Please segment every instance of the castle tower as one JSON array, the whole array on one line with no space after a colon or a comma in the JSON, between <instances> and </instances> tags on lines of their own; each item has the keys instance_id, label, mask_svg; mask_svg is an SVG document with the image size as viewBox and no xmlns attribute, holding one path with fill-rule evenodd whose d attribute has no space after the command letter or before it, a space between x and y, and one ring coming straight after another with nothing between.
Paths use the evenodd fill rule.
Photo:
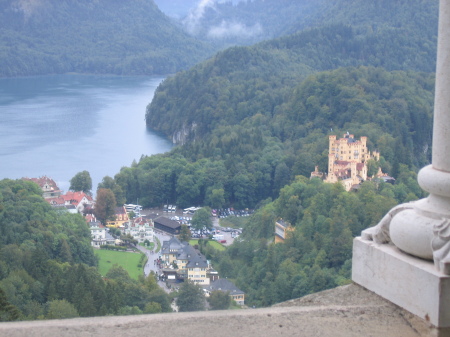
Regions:
<instances>
[{"instance_id":1,"label":"castle tower","mask_svg":"<svg viewBox=\"0 0 450 337\"><path fill-rule=\"evenodd\" d=\"M354 186L367 179L367 172L366 161L372 158L379 161L379 152L374 152L375 156L371 155L367 148L367 137L363 136L360 140L355 139L354 135L348 132L341 137L343 138L337 139L336 135L329 135L329 145L328 166L327 175L325 182L330 183L334 183L341 180L346 189L349 190Z\"/></svg>"}]
</instances>

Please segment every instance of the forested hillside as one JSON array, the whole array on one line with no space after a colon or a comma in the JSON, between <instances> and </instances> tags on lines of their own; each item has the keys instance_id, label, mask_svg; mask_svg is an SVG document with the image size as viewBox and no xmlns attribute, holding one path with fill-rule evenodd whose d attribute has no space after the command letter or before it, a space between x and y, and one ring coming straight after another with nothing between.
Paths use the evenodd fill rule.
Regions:
<instances>
[{"instance_id":1,"label":"forested hillside","mask_svg":"<svg viewBox=\"0 0 450 337\"><path fill-rule=\"evenodd\" d=\"M296 2L312 10L303 17L297 17L282 27L294 33L248 47L234 47L220 52L210 59L166 79L160 86L146 112L147 126L163 133L179 145L169 153L141 158L115 175L114 181L129 203L138 200L145 207L175 204L181 208L196 205L257 209L255 214L242 223L244 230L241 239L222 253L203 247L222 277L233 279L248 295L248 304L263 306L349 282L352 237L359 234L361 229L374 225L393 205L425 197L416 180L417 169L430 162L437 21L437 0L388 1L340 0L305 1ZM89 244L89 234L82 217L54 211L41 197L37 186L27 182L0 180L0 290L0 304L6 299L10 313L23 319L52 318L62 305L68 313L65 317L162 311L170 311L167 295L155 286L153 277L133 282L119 267L102 278L94 267L96 263ZM157 9L152 1L23 1L3 0L0 5L3 32L0 39L3 76L69 71L126 74L169 73L183 68L204 57L210 49L181 33ZM365 181L356 192L346 192L340 184L326 184L318 179L308 179L316 164L326 173L328 157L328 134L340 136L347 131L358 137L367 136L369 150L380 150L380 162L371 162L371 174L379 168L396 178L395 185L374 181ZM288 221L295 229L284 245L272 244L274 223L279 217ZM269 1L241 3L242 8L273 6L283 3L290 8L296 1ZM285 10L274 6L274 12Z\"/></svg>"},{"instance_id":2,"label":"forested hillside","mask_svg":"<svg viewBox=\"0 0 450 337\"><path fill-rule=\"evenodd\" d=\"M212 0L193 2L184 1L181 6L176 0L168 1L157 1L158 6L168 13L177 13L178 22L186 31L192 35L222 46L250 44L298 32L309 28L340 24L348 25L357 28L358 32L370 35L376 38L386 34L392 38L401 37L406 34L410 37L426 36L429 42L424 42L430 46L419 46L426 49L434 44L437 21L438 1L432 0L399 1L383 0L377 0L369 2L362 0L275 0L229 1Z\"/></svg>"},{"instance_id":3,"label":"forested hillside","mask_svg":"<svg viewBox=\"0 0 450 337\"><path fill-rule=\"evenodd\" d=\"M110 314L130 314L130 313L171 311L169 299L163 290L157 286L155 278L151 274L147 279L142 278L138 281L132 280L121 267L113 267L103 279L96 267L96 260L90 243L91 234L85 220L81 215L55 210L42 197L42 191L36 183L20 180L5 180L0 181L0 321L22 319L64 318L82 316L96 316Z\"/></svg>"},{"instance_id":4,"label":"forested hillside","mask_svg":"<svg viewBox=\"0 0 450 337\"><path fill-rule=\"evenodd\" d=\"M237 124L246 117L261 113L276 114L275 109L285 102L286 97L292 96L292 88L313 72L349 66L370 65L384 68L388 70L408 70L433 72L435 65L435 44L430 46L428 51L418 52L421 41L412 40L408 44L401 39L409 39L408 35L391 37L385 35L378 38L358 35L353 27L338 25L303 32L250 47L235 47L219 53L213 58L189 70L168 79L159 87L152 102L147 109L146 117L148 126L164 133L178 142L186 142L185 135L189 136L191 140L210 131L223 121L228 124Z\"/></svg>"},{"instance_id":5,"label":"forested hillside","mask_svg":"<svg viewBox=\"0 0 450 337\"><path fill-rule=\"evenodd\" d=\"M206 105L199 109L185 110L199 113L186 116L194 127L195 141L189 141L169 154L142 158L139 163L130 168L124 168L114 178L126 193L127 200L140 200L144 206L154 206L169 202L176 203L181 207L200 204L206 204L214 208L230 205L239 208L254 207L263 200L277 197L280 189L298 175L309 176L315 165L319 165L320 170L326 172L328 163L328 134L334 134L340 136L348 130L357 137L368 136L370 150L378 149L381 153L379 164L383 170L397 178L402 164L413 170L429 162L430 156L434 76L430 74L399 71L390 72L379 68L360 66L315 73L282 94L272 91L262 79L244 87L230 88L229 92L221 93L225 85L216 84L217 95L208 100L215 108ZM169 91L164 97L164 103L173 108L165 111L166 126L178 122L171 112L178 109ZM186 108L201 100L189 95L178 103ZM260 97L249 102L245 101L246 94ZM226 103L235 104L232 108L226 107ZM159 92L158 99L163 97Z\"/></svg>"},{"instance_id":6,"label":"forested hillside","mask_svg":"<svg viewBox=\"0 0 450 337\"><path fill-rule=\"evenodd\" d=\"M256 207L258 212L243 224L243 237L223 253L204 247L204 253L213 260L221 274L235 281L248 295L248 305L264 306L350 282L352 237L360 234L362 229L375 225L388 210L396 204L422 198L425 194L418 185L415 172L430 161L437 20L437 1L324 1L321 13L296 22L298 28L310 27L293 34L247 47L234 47L221 52L209 60L165 80L160 86L146 112L148 126L163 132L180 146L167 155L143 158L131 168L124 168L116 177L117 182L125 189L149 204L161 202L158 195L180 205L203 204L211 206ZM362 184L357 193L344 191L342 186L326 184L317 179L309 180L310 173L317 164L320 171L326 172L328 161L328 134L339 136L348 131L358 137L367 136L369 150L379 150L382 158L369 169L373 173L379 167L397 179L395 185L367 181ZM290 238L282 245L272 244L275 219L283 218L295 228Z\"/></svg>"},{"instance_id":7,"label":"forested hillside","mask_svg":"<svg viewBox=\"0 0 450 337\"><path fill-rule=\"evenodd\" d=\"M211 259L222 277L235 280L238 287L246 292L246 305L266 306L326 289L348 284L351 280L352 238L360 234L361 230L377 223L390 208L403 201L416 199L414 193L407 191L420 190L416 182L416 176L406 171L402 172L396 185L368 182L363 183L357 193L347 193L341 184L326 184L316 178L311 180L300 176L291 184L281 189L279 198L263 207L247 222L242 239L238 240L224 252L219 252L212 249L203 249L206 256ZM272 244L275 221L281 217L295 227L283 244Z\"/></svg>"},{"instance_id":8,"label":"forested hillside","mask_svg":"<svg viewBox=\"0 0 450 337\"><path fill-rule=\"evenodd\" d=\"M162 13L151 0L141 0L121 1L117 0L83 1L52 0L48 1L38 0L34 1L2 0L0 4L0 58L2 62L0 69L0 76L13 76L71 72L128 75L168 74L184 69L206 58L212 51L211 47L187 35Z\"/></svg>"}]
</instances>

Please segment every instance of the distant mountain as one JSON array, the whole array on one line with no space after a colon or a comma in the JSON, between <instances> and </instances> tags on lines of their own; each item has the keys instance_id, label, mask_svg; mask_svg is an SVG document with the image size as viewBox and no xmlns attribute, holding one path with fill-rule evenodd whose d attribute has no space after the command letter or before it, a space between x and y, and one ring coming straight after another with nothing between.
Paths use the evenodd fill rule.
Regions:
<instances>
[{"instance_id":1,"label":"distant mountain","mask_svg":"<svg viewBox=\"0 0 450 337\"><path fill-rule=\"evenodd\" d=\"M244 1L206 0L199 1L161 0L155 1L165 13L174 13L181 26L190 34L202 39L222 46L241 45L247 45L293 33L309 28L333 24L343 24L357 26L364 30L370 30L376 32L383 29L408 30L413 33L418 29L425 29L424 33L434 32L437 22L438 0L405 1L379 0L370 1L360 0L262 0Z\"/></svg>"},{"instance_id":2,"label":"distant mountain","mask_svg":"<svg viewBox=\"0 0 450 337\"><path fill-rule=\"evenodd\" d=\"M221 46L232 45L252 44L267 39L279 36L290 29L300 21L305 21L304 18L321 9L320 5L324 0L270 0L236 1L215 0L187 1L177 7L179 0L165 1L159 0L155 1L164 13L174 13L182 27L190 34L194 36ZM186 7L190 7L186 13Z\"/></svg>"},{"instance_id":3,"label":"distant mountain","mask_svg":"<svg viewBox=\"0 0 450 337\"><path fill-rule=\"evenodd\" d=\"M212 58L186 71L168 79L158 88L152 102L147 108L146 118L148 126L164 133L176 143L186 144L199 149L215 135L220 128L241 125L256 116L264 115L266 124L278 130L271 132L281 141L299 141L299 137L306 137L320 126L324 137L329 129L345 128L346 123L352 123L351 114L345 114L345 120L336 120L342 113L331 112L334 106L328 106L328 102L334 101L334 90L327 91L328 95L313 109L330 109L329 114L324 113L321 119L305 125L301 131L287 131L290 125L300 125L308 121L291 120L286 110L299 92L296 87L311 75L314 79L316 73L346 67L342 73L357 74L350 69L363 66L385 68L378 72L374 71L373 79L380 74L384 77L388 76L384 72L406 71L410 76L415 77L414 72L433 73L435 69L438 5L436 0L425 0L397 1L391 5L389 1L378 0L373 2L359 1L324 0L323 4L328 3L330 12L321 13L325 24L319 25L319 16L309 18L312 26L294 34L267 41L248 47L234 47L220 52ZM407 148L401 163L409 165L421 165L427 162L429 153L430 128L426 118L420 117L423 121L402 125L402 132L392 130L391 137L397 138L400 133L404 136L397 145ZM363 104L354 111L363 116L373 114L371 104ZM419 80L417 85L432 90L428 80ZM318 98L316 94L311 99L305 98L308 106ZM431 94L423 105L429 105ZM341 23L354 20L354 25ZM361 124L353 124L353 128L361 128ZM401 96L413 97L405 92ZM420 125L426 129L416 130ZM208 153L197 154L206 157ZM222 149L223 154L229 150ZM390 85L387 81L384 86Z\"/></svg>"},{"instance_id":4,"label":"distant mountain","mask_svg":"<svg viewBox=\"0 0 450 337\"><path fill-rule=\"evenodd\" d=\"M161 11L170 17L181 18L185 17L191 10L195 10L199 6L201 6L201 3L211 3L215 2L222 3L226 2L229 3L237 4L240 2L245 2L248 0L202 0L154 0L154 1Z\"/></svg>"},{"instance_id":5,"label":"distant mountain","mask_svg":"<svg viewBox=\"0 0 450 337\"><path fill-rule=\"evenodd\" d=\"M13 76L69 72L123 74L163 74L172 73L189 67L210 55L213 51L210 46L187 35L159 10L152 0L91 0L81 1L59 0L0 0L0 76Z\"/></svg>"}]
</instances>

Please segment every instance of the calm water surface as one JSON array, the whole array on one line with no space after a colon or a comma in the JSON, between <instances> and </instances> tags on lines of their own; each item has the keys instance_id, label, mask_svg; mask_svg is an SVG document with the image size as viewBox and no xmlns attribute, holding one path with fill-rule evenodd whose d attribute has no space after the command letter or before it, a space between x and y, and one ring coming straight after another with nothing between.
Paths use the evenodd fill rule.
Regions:
<instances>
[{"instance_id":1,"label":"calm water surface","mask_svg":"<svg viewBox=\"0 0 450 337\"><path fill-rule=\"evenodd\" d=\"M108 175L113 177L124 166L130 166L133 160L139 160L140 156L166 152L171 149L171 143L160 135L147 129L144 120L146 106L152 99L155 90L164 77L118 77L74 75L50 76L8 79L0 79L0 179L6 178L37 177L46 175L54 179L62 189L67 191L70 179L78 172L85 170L89 171L93 180L94 191L103 177Z\"/></svg>"}]
</instances>

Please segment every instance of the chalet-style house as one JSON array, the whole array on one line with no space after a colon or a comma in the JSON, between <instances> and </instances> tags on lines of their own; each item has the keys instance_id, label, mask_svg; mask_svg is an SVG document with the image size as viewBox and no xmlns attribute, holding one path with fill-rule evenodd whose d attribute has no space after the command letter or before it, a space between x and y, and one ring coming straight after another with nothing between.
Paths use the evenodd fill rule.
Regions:
<instances>
[{"instance_id":1,"label":"chalet-style house","mask_svg":"<svg viewBox=\"0 0 450 337\"><path fill-rule=\"evenodd\" d=\"M161 255L164 267L163 271L165 275L169 275L168 279L172 279L176 278L180 280L188 280L201 285L210 285L210 279L208 275L208 272L211 268L205 257L187 242L182 242L175 237L174 237L167 241L164 241L161 250Z\"/></svg>"},{"instance_id":2,"label":"chalet-style house","mask_svg":"<svg viewBox=\"0 0 450 337\"><path fill-rule=\"evenodd\" d=\"M94 204L93 198L89 195L83 192L76 192L70 191L65 194L57 197L48 198L46 199L52 206L57 207L63 207L69 210L69 212L78 213L82 213L86 209L92 208Z\"/></svg>"},{"instance_id":3,"label":"chalet-style house","mask_svg":"<svg viewBox=\"0 0 450 337\"><path fill-rule=\"evenodd\" d=\"M115 220L108 221L106 226L111 228L112 227L116 228L123 227L125 226L123 225L129 221L129 219L128 214L126 208L123 206L119 206L121 207L116 207L115 212Z\"/></svg>"},{"instance_id":4,"label":"chalet-style house","mask_svg":"<svg viewBox=\"0 0 450 337\"><path fill-rule=\"evenodd\" d=\"M245 293L234 285L233 283L226 279L221 278L211 282L209 286L205 287L205 290L206 296L210 296L210 294L214 291L221 291L229 294L230 297L239 305L245 305Z\"/></svg>"},{"instance_id":5,"label":"chalet-style house","mask_svg":"<svg viewBox=\"0 0 450 337\"><path fill-rule=\"evenodd\" d=\"M45 199L50 198L59 197L62 193L61 191L54 180L46 176L42 176L44 177L36 178L21 178L24 180L31 181L36 183L39 185L43 192L43 196Z\"/></svg>"}]
</instances>

